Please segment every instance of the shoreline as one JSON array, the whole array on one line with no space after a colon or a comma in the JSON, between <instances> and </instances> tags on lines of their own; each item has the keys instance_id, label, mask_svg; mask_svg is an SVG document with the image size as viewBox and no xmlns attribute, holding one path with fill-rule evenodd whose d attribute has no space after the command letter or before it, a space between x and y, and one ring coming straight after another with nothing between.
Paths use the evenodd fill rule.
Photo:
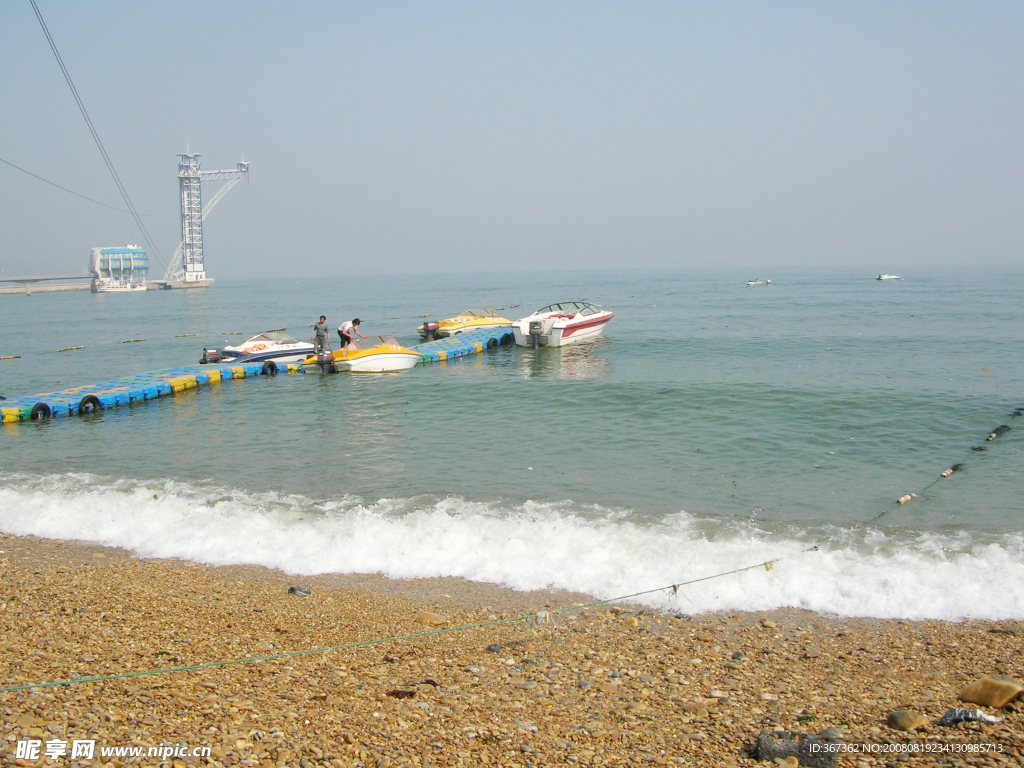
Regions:
<instances>
[{"instance_id":1,"label":"shoreline","mask_svg":"<svg viewBox=\"0 0 1024 768\"><path fill-rule=\"evenodd\" d=\"M306 655L0 694L5 720L0 762L13 763L18 740L89 739L111 746L182 744L210 746L210 757L174 757L174 765L332 766L625 764L636 760L658 764L755 765L741 751L763 731L809 732L835 728L848 743L904 745L899 762L928 765L989 758L999 764L1024 764L1024 719L1019 711L987 712L1006 718L1000 725L935 726L944 711L960 705L958 692L984 674L1024 678L1024 623L1012 621L920 621L835 617L797 609L704 614L682 619L630 605L604 605L557 612L593 600L584 594L549 591L522 592L456 578L395 580L376 575L290 576L258 566L210 567L185 561L140 559L128 552L86 543L1 535L0 687L245 659L413 634L549 611L548 620L533 628L520 621ZM885 717L897 709L926 715L928 724L914 734L891 729ZM861 752L840 758L840 765L885 765L895 754ZM926 751L927 745L993 745L989 752ZM308 598L288 594L290 585L311 588ZM75 760L82 767L108 761Z\"/></svg>"}]
</instances>

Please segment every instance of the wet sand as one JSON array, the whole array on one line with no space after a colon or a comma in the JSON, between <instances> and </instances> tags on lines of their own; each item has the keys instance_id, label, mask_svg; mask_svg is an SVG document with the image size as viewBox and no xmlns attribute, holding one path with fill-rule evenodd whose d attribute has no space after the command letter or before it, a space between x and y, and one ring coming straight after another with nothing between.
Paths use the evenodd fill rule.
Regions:
<instances>
[{"instance_id":1,"label":"wet sand","mask_svg":"<svg viewBox=\"0 0 1024 768\"><path fill-rule=\"evenodd\" d=\"M795 733L836 729L850 748L839 765L1024 765L1021 704L994 714L1004 718L1001 724L940 727L934 721L958 702L957 693L984 673L1024 679L1024 628L1016 622L923 622L846 619L798 610L675 617L625 605L579 608L591 597L559 592L519 592L457 579L390 580L379 576L294 577L259 567L213 568L186 562L137 559L125 551L72 542L4 537L0 539L0 686L5 687L257 657L412 634L547 611L541 623L513 622L338 650L185 671L0 693L4 725L0 765L67 765L70 760L17 759L16 742L96 739L96 755L78 765L158 764L159 758L100 757L99 746L210 746L210 757L172 756L165 764L275 766L535 765L755 765L744 751L764 730ZM896 709L927 715L929 723L913 734L889 728L885 717ZM290 585L310 588L306 598L288 594Z\"/></svg>"}]
</instances>

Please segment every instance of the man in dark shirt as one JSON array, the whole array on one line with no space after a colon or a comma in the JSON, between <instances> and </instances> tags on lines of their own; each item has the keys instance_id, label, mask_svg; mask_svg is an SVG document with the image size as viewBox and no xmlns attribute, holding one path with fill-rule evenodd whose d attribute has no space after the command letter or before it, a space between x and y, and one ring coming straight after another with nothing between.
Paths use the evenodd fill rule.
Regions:
<instances>
[{"instance_id":1,"label":"man in dark shirt","mask_svg":"<svg viewBox=\"0 0 1024 768\"><path fill-rule=\"evenodd\" d=\"M318 324L314 325L311 335L311 342L314 346L314 354L319 356L320 354L330 352L329 341L329 331L326 325L326 316L321 315Z\"/></svg>"}]
</instances>

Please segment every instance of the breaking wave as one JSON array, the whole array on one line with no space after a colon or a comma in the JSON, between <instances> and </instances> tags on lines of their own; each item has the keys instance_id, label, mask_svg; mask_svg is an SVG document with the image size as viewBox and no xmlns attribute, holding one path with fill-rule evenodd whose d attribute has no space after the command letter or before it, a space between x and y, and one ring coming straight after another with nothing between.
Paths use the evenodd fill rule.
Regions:
<instances>
[{"instance_id":1,"label":"breaking wave","mask_svg":"<svg viewBox=\"0 0 1024 768\"><path fill-rule=\"evenodd\" d=\"M334 573L378 573L395 578L453 576L525 590L551 588L583 592L605 599L709 576L775 559L774 567L754 569L638 598L651 607L672 611L761 610L789 606L845 616L916 619L1024 619L1024 538L1021 534L927 533L787 526L771 529L746 521L699 518L683 512L655 519L625 510L565 502L486 503L451 497L311 499L307 497L168 482L113 481L82 473L44 476L10 475L0 477L0 530L9 534L84 541L126 548L143 557L186 559L211 565L255 564L299 575ZM808 546L831 535L831 543L808 553Z\"/></svg>"}]
</instances>

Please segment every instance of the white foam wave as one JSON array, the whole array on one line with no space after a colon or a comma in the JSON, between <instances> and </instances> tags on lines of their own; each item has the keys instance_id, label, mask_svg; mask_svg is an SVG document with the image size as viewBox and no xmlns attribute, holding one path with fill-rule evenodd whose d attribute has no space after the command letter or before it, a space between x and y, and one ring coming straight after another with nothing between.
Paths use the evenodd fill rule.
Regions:
<instances>
[{"instance_id":1,"label":"white foam wave","mask_svg":"<svg viewBox=\"0 0 1024 768\"><path fill-rule=\"evenodd\" d=\"M716 610L762 610L788 606L841 615L917 619L1024 619L1024 538L1019 533L982 540L967 534L925 534L899 542L877 531L855 537L848 532L837 546L803 554L810 531L769 534L751 524L713 523L682 513L639 525L622 512L567 503L483 504L455 498L314 501L305 497L186 486L175 483L107 482L88 475L56 475L39 478L9 476L0 480L0 530L10 534L82 540L127 548L141 556L186 559L213 565L257 564L300 575L331 573L379 573L396 578L455 576L522 589L558 588L583 592L605 599L724 572L780 557L772 571L761 568L681 587L677 596L663 590L639 599L652 607L693 613Z\"/></svg>"}]
</instances>

